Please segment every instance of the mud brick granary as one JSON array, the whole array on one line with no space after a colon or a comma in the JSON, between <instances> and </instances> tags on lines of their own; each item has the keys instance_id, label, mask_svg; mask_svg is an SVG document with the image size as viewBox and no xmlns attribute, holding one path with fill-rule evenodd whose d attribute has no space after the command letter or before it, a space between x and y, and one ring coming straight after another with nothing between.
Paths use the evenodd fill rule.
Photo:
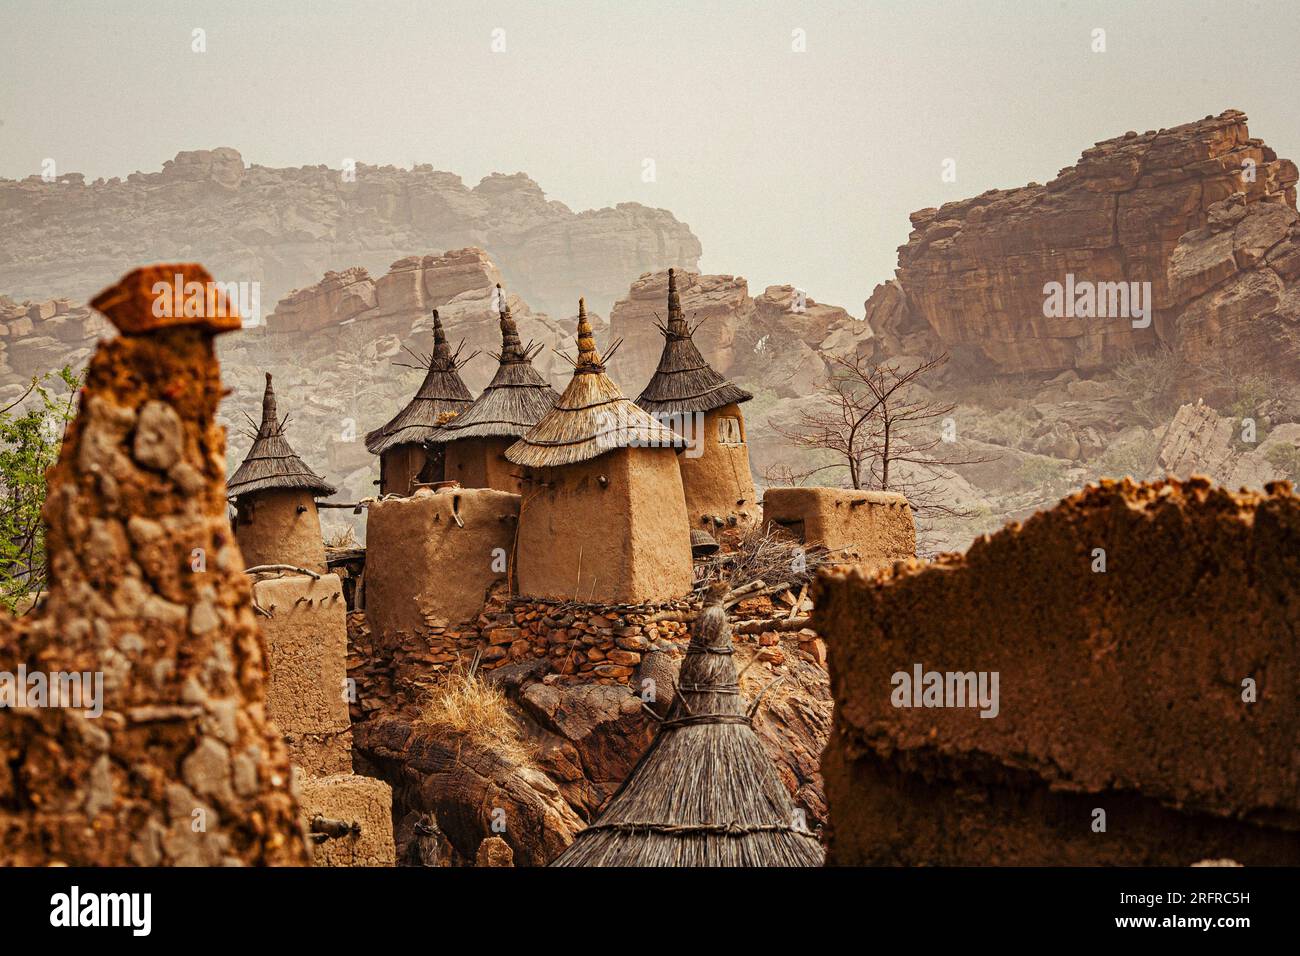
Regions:
<instances>
[{"instance_id":1,"label":"mud brick granary","mask_svg":"<svg viewBox=\"0 0 1300 956\"><path fill-rule=\"evenodd\" d=\"M532 359L541 346L524 348L502 289L498 284L502 345L497 373L472 405L443 426L446 479L458 481L463 487L490 488L515 493L520 492L519 469L505 458L506 450L533 427L553 406L560 396L532 366Z\"/></svg>"},{"instance_id":2,"label":"mud brick granary","mask_svg":"<svg viewBox=\"0 0 1300 956\"><path fill-rule=\"evenodd\" d=\"M325 553L315 498L334 495L337 490L309 468L294 451L284 434L285 420L279 419L271 375L267 372L262 418L251 447L243 462L228 481L227 492L237 508L234 523L235 536L248 567L278 563L295 565L319 572L325 571Z\"/></svg>"},{"instance_id":3,"label":"mud brick granary","mask_svg":"<svg viewBox=\"0 0 1300 956\"><path fill-rule=\"evenodd\" d=\"M693 530L754 521L758 514L741 405L753 396L723 377L706 362L695 344L677 292L675 270L669 269L667 324L659 326L665 340L657 370L635 403L660 421L691 439L691 447L679 459L688 516Z\"/></svg>"},{"instance_id":4,"label":"mud brick granary","mask_svg":"<svg viewBox=\"0 0 1300 956\"><path fill-rule=\"evenodd\" d=\"M459 349L454 352L448 344L439 314L436 308L433 312L435 347L425 361L427 371L421 386L411 401L388 422L364 436L367 450L380 457L380 494L411 494L416 483L433 483L445 480L442 442L447 436L438 427L470 407L474 401L459 373Z\"/></svg>"},{"instance_id":5,"label":"mud brick granary","mask_svg":"<svg viewBox=\"0 0 1300 956\"><path fill-rule=\"evenodd\" d=\"M530 431L507 451L507 459L525 468L516 559L518 591L521 595L597 603L646 603L682 597L692 588L692 565L689 532L677 455L685 443L678 434L658 423L626 397L606 373L583 303L579 302L578 353L571 382L555 406Z\"/></svg>"}]
</instances>

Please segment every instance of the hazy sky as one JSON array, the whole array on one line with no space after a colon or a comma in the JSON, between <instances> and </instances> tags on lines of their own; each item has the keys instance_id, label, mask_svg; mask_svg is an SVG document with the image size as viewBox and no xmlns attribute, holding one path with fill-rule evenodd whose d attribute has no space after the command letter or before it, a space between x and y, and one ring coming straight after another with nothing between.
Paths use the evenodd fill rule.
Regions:
<instances>
[{"instance_id":1,"label":"hazy sky","mask_svg":"<svg viewBox=\"0 0 1300 956\"><path fill-rule=\"evenodd\" d=\"M745 275L753 291L787 281L857 314L874 285L891 275L913 210L997 188L1047 180L1097 139L1185 122L1234 106L1249 114L1251 130L1285 156L1300 159L1299 0L1014 0L990 2L650 2L437 2L270 2L53 2L0 2L0 177L38 174L44 157L90 178L156 170L179 150L229 145L264 165L426 162L457 173L471 186L487 173L526 171L555 199L578 211L631 200L671 210L701 237L704 271ZM193 29L206 30L206 53L191 51ZM1105 53L1092 53L1094 28L1105 29ZM956 183L940 179L947 158L956 160ZM492 52L493 31L504 30L505 52ZM655 182L642 181L647 158L654 161ZM792 50L802 29L806 52Z\"/></svg>"}]
</instances>

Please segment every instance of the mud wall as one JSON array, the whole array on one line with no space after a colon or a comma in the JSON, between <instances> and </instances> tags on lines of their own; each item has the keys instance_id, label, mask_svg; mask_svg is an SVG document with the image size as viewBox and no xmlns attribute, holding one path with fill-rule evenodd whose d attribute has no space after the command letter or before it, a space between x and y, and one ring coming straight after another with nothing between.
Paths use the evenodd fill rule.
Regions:
<instances>
[{"instance_id":1,"label":"mud wall","mask_svg":"<svg viewBox=\"0 0 1300 956\"><path fill-rule=\"evenodd\" d=\"M235 525L235 536L248 568L269 564L289 564L319 572L326 570L324 546L317 507L309 491L297 489L277 489L252 494L239 501Z\"/></svg>"},{"instance_id":2,"label":"mud wall","mask_svg":"<svg viewBox=\"0 0 1300 956\"><path fill-rule=\"evenodd\" d=\"M1028 865L1062 864L1183 866L1211 856L1252 864L1300 863L1300 699L1300 500L1281 482L1267 493L1231 493L1202 478L1140 485L1103 481L1030 518L976 542L965 556L946 556L933 563L901 562L875 576L858 570L827 575L817 582L813 625L827 641L835 706L834 729L823 763L832 832L829 859L834 864ZM928 703L896 675L924 672L998 675L996 707L962 706L946 687Z\"/></svg>"},{"instance_id":3,"label":"mud wall","mask_svg":"<svg viewBox=\"0 0 1300 956\"><path fill-rule=\"evenodd\" d=\"M345 692L347 640L345 607L339 578L331 573L316 580L304 574L258 581L253 587L254 602L266 613L258 618L266 642L268 659L267 713L285 736L294 763L308 773L318 775L351 772L351 729Z\"/></svg>"},{"instance_id":4,"label":"mud wall","mask_svg":"<svg viewBox=\"0 0 1300 956\"><path fill-rule=\"evenodd\" d=\"M564 468L531 470L521 509L517 559L518 591L522 596L600 604L635 604L661 602L683 597L692 587L692 563L684 494L675 454L667 449L622 449Z\"/></svg>"},{"instance_id":5,"label":"mud wall","mask_svg":"<svg viewBox=\"0 0 1300 956\"><path fill-rule=\"evenodd\" d=\"M818 487L768 488L764 494L763 508L764 522L784 527L799 536L809 547L822 546L834 551L836 560L860 564L869 568L881 567L915 554L915 527L911 509L904 495L894 493Z\"/></svg>"},{"instance_id":6,"label":"mud wall","mask_svg":"<svg viewBox=\"0 0 1300 956\"><path fill-rule=\"evenodd\" d=\"M466 438L444 444L446 480L458 480L464 488L492 488L514 494L521 494L521 484L517 476L523 469L505 459L504 452L513 443L515 439L494 437L490 438Z\"/></svg>"},{"instance_id":7,"label":"mud wall","mask_svg":"<svg viewBox=\"0 0 1300 956\"><path fill-rule=\"evenodd\" d=\"M716 519L725 523L733 516L737 522L747 524L757 520L759 512L750 466L744 418L738 405L733 404L704 413L702 421L702 433L689 436L696 445L679 456L688 517L692 527L713 531ZM719 420L725 418L735 419L739 430L740 444L719 442Z\"/></svg>"}]
</instances>

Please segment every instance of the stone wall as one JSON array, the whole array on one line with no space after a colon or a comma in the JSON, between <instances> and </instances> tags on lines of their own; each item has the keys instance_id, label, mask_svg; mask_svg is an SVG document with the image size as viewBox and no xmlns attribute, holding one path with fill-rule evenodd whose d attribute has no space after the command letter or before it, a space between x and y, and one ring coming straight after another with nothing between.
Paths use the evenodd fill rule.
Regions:
<instances>
[{"instance_id":1,"label":"stone wall","mask_svg":"<svg viewBox=\"0 0 1300 956\"><path fill-rule=\"evenodd\" d=\"M100 346L89 366L78 415L68 430L44 505L50 580L47 598L36 612L19 619L0 614L0 672L84 673L102 680L101 714L88 715L83 708L35 706L3 711L0 728L0 864L36 866L306 864L288 752L264 710L265 655L240 557L226 516L224 434L214 418L223 387L213 347L213 335L239 325L239 318L156 317L152 281L176 273L205 284L212 277L194 263L137 270L95 300L123 334Z\"/></svg>"},{"instance_id":2,"label":"stone wall","mask_svg":"<svg viewBox=\"0 0 1300 956\"><path fill-rule=\"evenodd\" d=\"M946 555L930 565L908 560L873 576L860 571L825 575L816 586L813 625L828 643L836 717L823 765L832 831L829 858L831 864L942 865L1186 865L1205 858L1232 858L1248 865L1300 863L1300 769L1295 742L1300 713L1300 501L1283 482L1266 493L1232 493L1197 478L1138 485L1105 480L1030 518L977 541L965 555ZM960 706L953 684L947 706L935 706L899 680L919 666L925 672L983 675L999 679L996 707Z\"/></svg>"},{"instance_id":3,"label":"stone wall","mask_svg":"<svg viewBox=\"0 0 1300 956\"><path fill-rule=\"evenodd\" d=\"M530 661L542 662L538 675L553 673L572 680L604 684L626 684L633 679L645 651L687 641L687 625L679 621L653 621L654 616L688 612L692 606L687 600L661 605L614 607L507 598L502 585L495 588L478 616L457 626L434 623L414 630L375 635L372 618L356 612L349 617L349 674L357 680L359 700L352 706L355 721L376 710L415 704L451 670L466 669L478 654L481 670L489 672L507 664Z\"/></svg>"}]
</instances>

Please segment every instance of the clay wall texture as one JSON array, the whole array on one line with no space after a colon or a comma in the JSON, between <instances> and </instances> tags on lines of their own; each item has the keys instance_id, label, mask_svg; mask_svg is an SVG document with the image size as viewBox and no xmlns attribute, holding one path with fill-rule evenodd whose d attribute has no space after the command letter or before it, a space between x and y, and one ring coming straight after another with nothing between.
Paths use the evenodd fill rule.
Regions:
<instances>
[{"instance_id":1,"label":"clay wall texture","mask_svg":"<svg viewBox=\"0 0 1300 956\"><path fill-rule=\"evenodd\" d=\"M744 419L739 405L732 404L703 413L702 433L689 436L696 445L679 456L688 518L692 528L712 529L714 525L710 518L726 520L734 515L738 523L749 524L757 520L759 509L751 471ZM741 444L719 443L719 421L722 417L737 419Z\"/></svg>"},{"instance_id":2,"label":"clay wall texture","mask_svg":"<svg viewBox=\"0 0 1300 956\"><path fill-rule=\"evenodd\" d=\"M575 600L597 604L635 604L667 601L685 596L692 588L692 562L682 480L675 454L670 449L620 448L590 460L561 468L530 470L533 480L527 485L521 509L517 558L517 592L526 597Z\"/></svg>"},{"instance_id":3,"label":"clay wall texture","mask_svg":"<svg viewBox=\"0 0 1300 956\"><path fill-rule=\"evenodd\" d=\"M317 507L309 491L296 489L278 489L254 493L240 503L235 524L235 535L247 568L270 564L288 564L323 573L326 568L324 546Z\"/></svg>"},{"instance_id":4,"label":"clay wall texture","mask_svg":"<svg viewBox=\"0 0 1300 956\"><path fill-rule=\"evenodd\" d=\"M764 522L800 531L804 542L808 547L821 546L835 552L835 560L872 567L880 567L915 555L915 525L911 509L904 495L894 493L818 487L767 488L763 501Z\"/></svg>"},{"instance_id":5,"label":"clay wall texture","mask_svg":"<svg viewBox=\"0 0 1300 956\"><path fill-rule=\"evenodd\" d=\"M1231 858L1247 865L1300 863L1300 698L1300 501L1283 482L1266 493L1233 493L1196 478L1138 485L1105 481L975 543L966 555L947 555L929 565L910 560L874 575L857 570L824 575L816 585L813 626L827 641L835 709L834 729L822 762L831 820L830 863L967 865L1132 864L1184 866L1205 858ZM920 664L927 670L999 674L998 716L984 719L976 707L894 707L892 675ZM1106 812L1106 832L1092 831L1098 808ZM1255 683L1256 701L1242 700L1247 677ZM1097 571L1098 549L1105 549L1105 572Z\"/></svg>"},{"instance_id":6,"label":"clay wall texture","mask_svg":"<svg viewBox=\"0 0 1300 956\"><path fill-rule=\"evenodd\" d=\"M445 451L445 479L459 481L464 488L490 488L519 495L522 487L517 476L524 470L505 459L503 452L515 442L515 438L490 437L486 438L468 438L446 443L443 447Z\"/></svg>"},{"instance_id":7,"label":"clay wall texture","mask_svg":"<svg viewBox=\"0 0 1300 956\"><path fill-rule=\"evenodd\" d=\"M259 625L266 642L268 665L267 713L286 738L294 764L310 774L348 773L352 770L350 721L345 693L347 638L346 610L339 576L328 573L317 580L303 574L262 580L253 585L254 601L271 616L259 616Z\"/></svg>"},{"instance_id":8,"label":"clay wall texture","mask_svg":"<svg viewBox=\"0 0 1300 956\"><path fill-rule=\"evenodd\" d=\"M438 492L422 492L408 498L395 498L373 503L367 513L366 609L372 631L383 634L414 633L432 626L456 625L476 617L492 584L505 579L513 548L520 496L491 489L445 489Z\"/></svg>"}]
</instances>

